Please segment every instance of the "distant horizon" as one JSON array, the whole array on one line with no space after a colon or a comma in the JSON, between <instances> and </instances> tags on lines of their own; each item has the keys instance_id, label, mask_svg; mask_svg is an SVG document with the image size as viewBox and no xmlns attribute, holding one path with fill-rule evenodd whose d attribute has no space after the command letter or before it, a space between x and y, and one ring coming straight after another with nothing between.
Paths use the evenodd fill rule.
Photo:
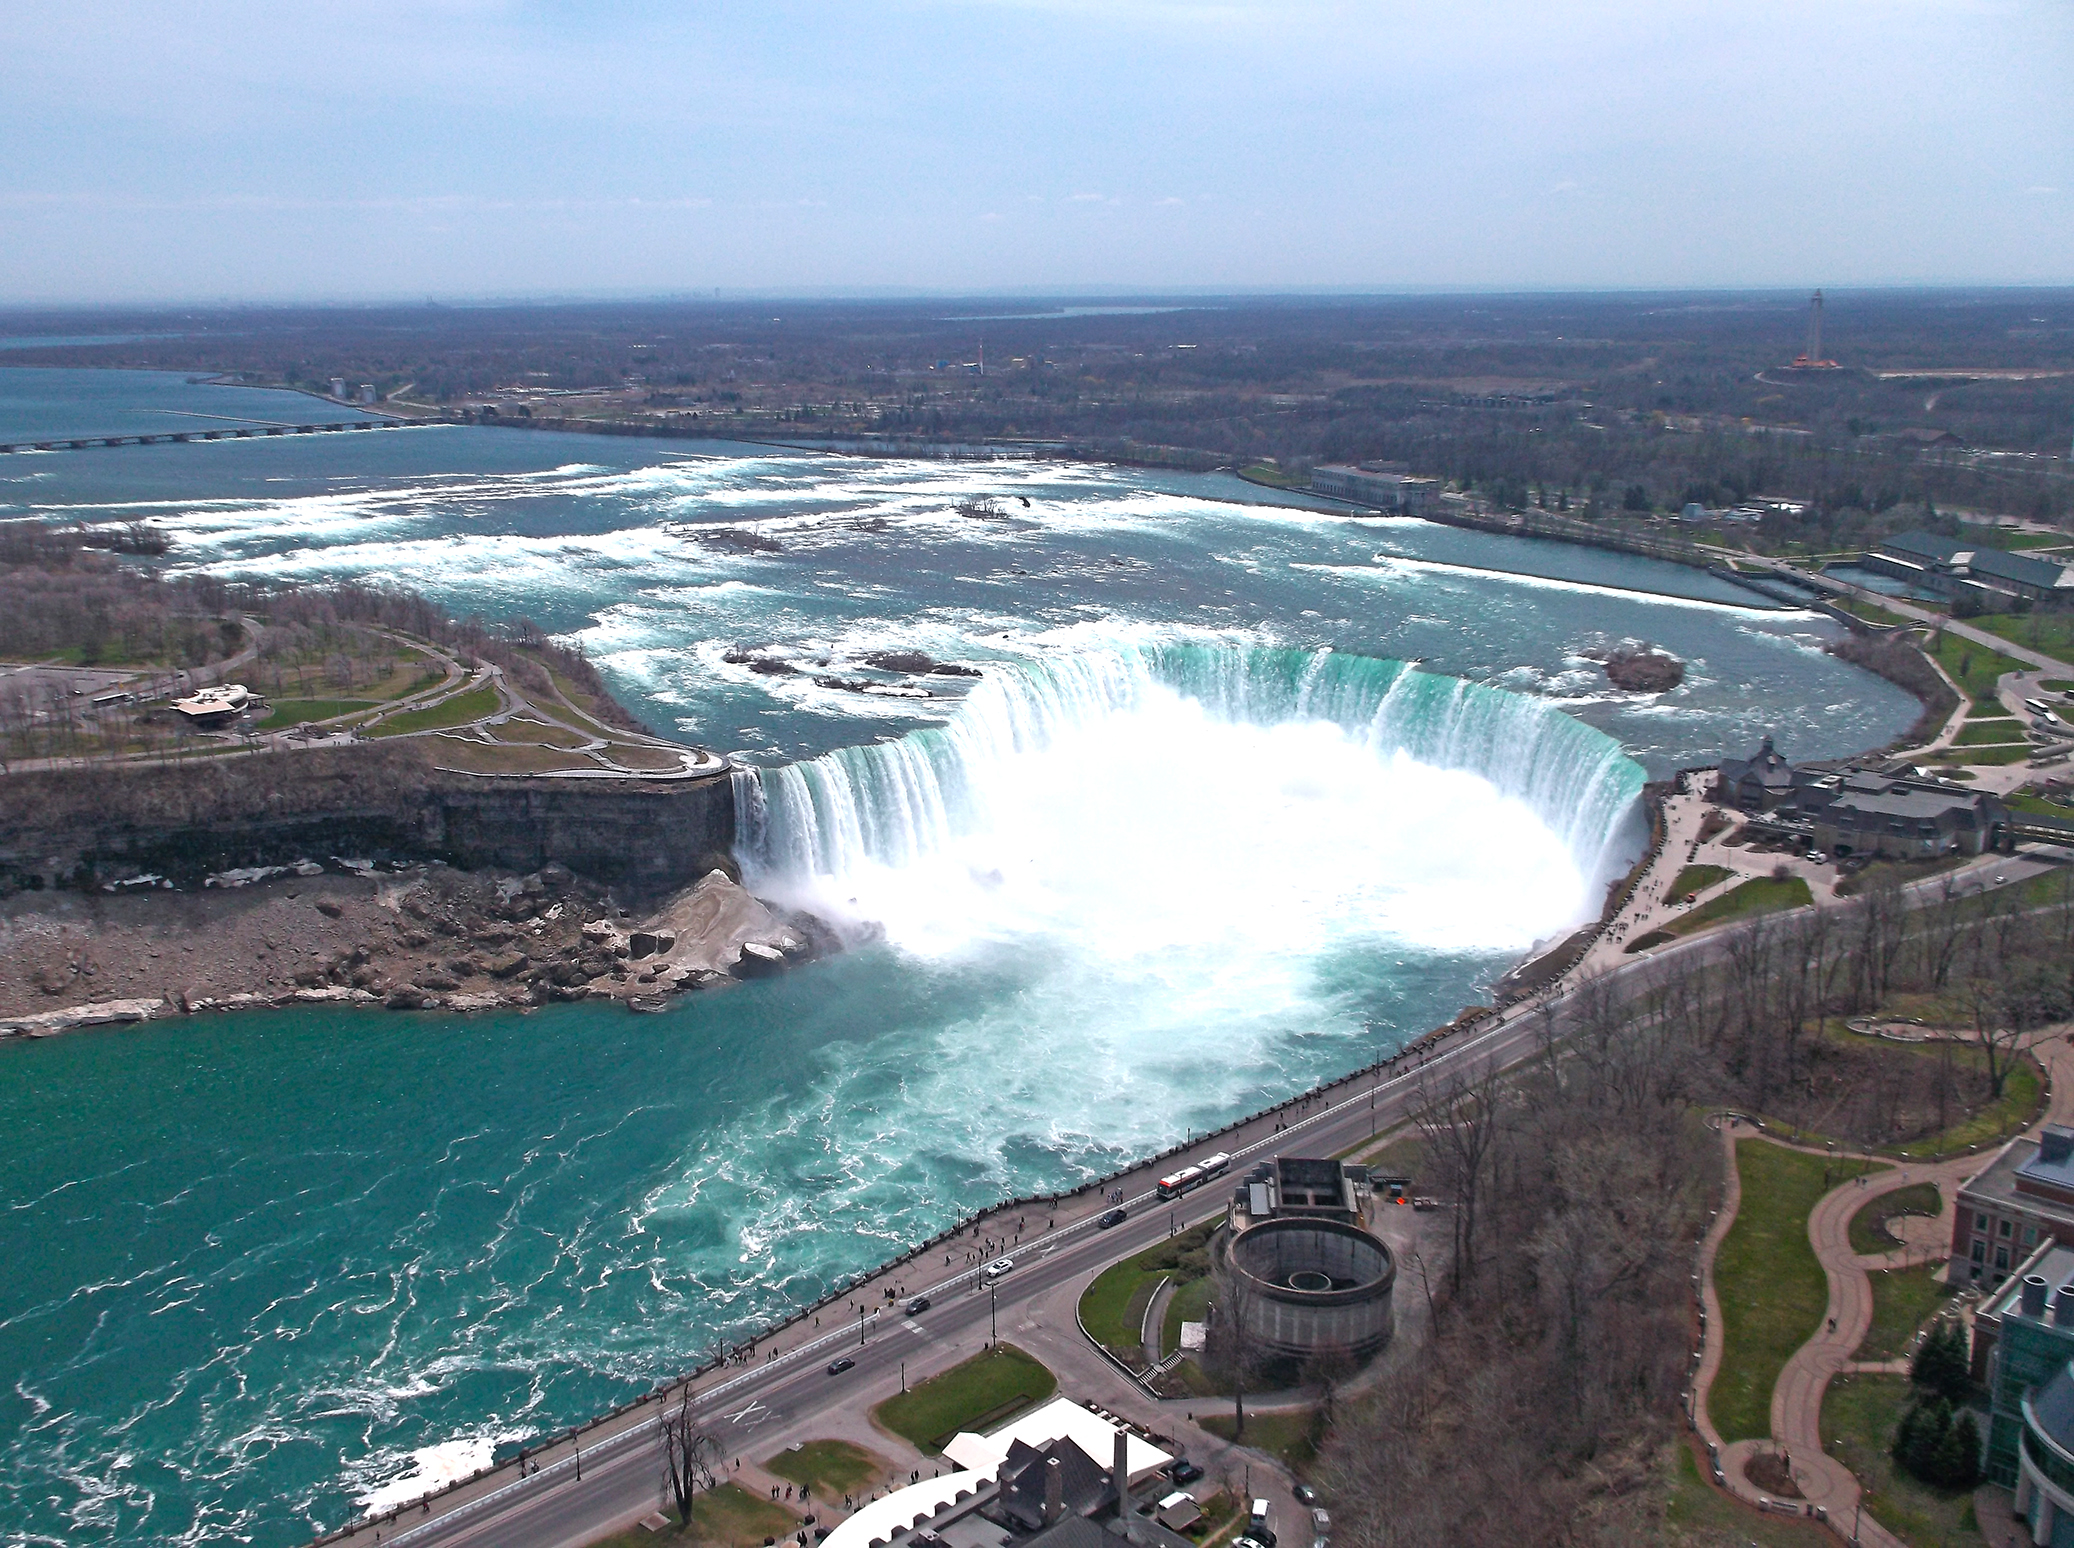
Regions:
<instances>
[{"instance_id":1,"label":"distant horizon","mask_svg":"<svg viewBox=\"0 0 2074 1548\"><path fill-rule=\"evenodd\" d=\"M261 297L196 296L124 299L86 299L15 303L0 298L0 316L23 317L166 312L183 309L206 311L270 311L475 310L573 307L738 305L763 302L927 304L998 300L1063 306L1182 302L1170 310L1213 310L1209 302L1446 300L1451 297L1494 300L1709 298L1803 306L1817 288L1830 300L1859 297L2059 295L2074 292L2074 279L2062 282L1995 282L1973 281L1832 285L1573 285L1269 286L1240 288L1108 286L950 289L834 286L760 290L754 288L640 292L427 293L353 296Z\"/></svg>"},{"instance_id":2,"label":"distant horizon","mask_svg":"<svg viewBox=\"0 0 2074 1548\"><path fill-rule=\"evenodd\" d=\"M2065 89L2074 11L2042 0L1696 6L1499 0L1470 10L1431 0L1368 8L1333 0L892 0L866 9L810 0L680 7L653 0L580 8L534 0L377 0L346 10L207 0L171 12L142 0L90 0L82 7L17 8L0 72L0 306L347 303L414 298L897 295L1555 292L2074 285L2074 105Z\"/></svg>"}]
</instances>

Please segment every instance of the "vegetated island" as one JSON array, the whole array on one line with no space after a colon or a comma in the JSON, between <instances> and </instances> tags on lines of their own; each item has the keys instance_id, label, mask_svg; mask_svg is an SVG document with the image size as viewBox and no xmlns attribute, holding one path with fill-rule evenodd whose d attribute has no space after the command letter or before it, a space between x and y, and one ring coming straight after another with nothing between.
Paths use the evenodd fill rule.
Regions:
<instances>
[{"instance_id":1,"label":"vegetated island","mask_svg":"<svg viewBox=\"0 0 2074 1548\"><path fill-rule=\"evenodd\" d=\"M446 618L421 596L353 587L244 588L124 567L76 534L28 522L0 524L0 660L21 664L0 680L0 1034L30 1035L207 1010L306 1001L463 1010L599 997L651 1009L670 993L723 986L832 949L835 937L821 921L775 909L747 893L731 856L734 816L728 761L653 735L613 700L586 660L522 620L502 629ZM180 710L206 685L235 683L249 690L242 710L219 715Z\"/></svg>"}]
</instances>

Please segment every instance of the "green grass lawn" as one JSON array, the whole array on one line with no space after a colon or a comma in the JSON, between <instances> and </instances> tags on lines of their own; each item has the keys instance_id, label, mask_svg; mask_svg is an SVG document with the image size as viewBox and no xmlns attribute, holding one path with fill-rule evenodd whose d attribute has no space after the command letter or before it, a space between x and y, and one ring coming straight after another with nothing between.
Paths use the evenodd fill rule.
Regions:
<instances>
[{"instance_id":1,"label":"green grass lawn","mask_svg":"<svg viewBox=\"0 0 2074 1548\"><path fill-rule=\"evenodd\" d=\"M497 712L501 702L494 685L486 683L429 708L405 711L388 717L369 731L369 735L378 737L463 726Z\"/></svg>"},{"instance_id":2,"label":"green grass lawn","mask_svg":"<svg viewBox=\"0 0 2074 1548\"><path fill-rule=\"evenodd\" d=\"M1308 489L1308 476L1300 477L1282 468L1261 463L1256 463L1243 469L1240 476L1250 481L1287 489Z\"/></svg>"},{"instance_id":3,"label":"green grass lawn","mask_svg":"<svg viewBox=\"0 0 2074 1548\"><path fill-rule=\"evenodd\" d=\"M1981 767L2000 767L2025 761L2030 755L2029 745L1984 746L1976 746L1942 751L1932 756L1928 761L1938 764L1963 764Z\"/></svg>"},{"instance_id":4,"label":"green grass lawn","mask_svg":"<svg viewBox=\"0 0 2074 1548\"><path fill-rule=\"evenodd\" d=\"M1888 1454L1902 1414L1909 1401L1906 1377L1858 1375L1836 1377L1828 1388L1822 1408L1821 1429L1833 1455L1850 1467L1866 1488L1866 1513L1915 1548L1986 1548L1973 1516L1971 1491L1938 1491L1902 1473Z\"/></svg>"},{"instance_id":5,"label":"green grass lawn","mask_svg":"<svg viewBox=\"0 0 2074 1548\"><path fill-rule=\"evenodd\" d=\"M1869 1255L1895 1250L1900 1244L1882 1231L1887 1221L1904 1216L1935 1216L1941 1208L1941 1196L1936 1186L1930 1183L1916 1183L1871 1200L1854 1215L1849 1226L1849 1241L1853 1252Z\"/></svg>"},{"instance_id":6,"label":"green grass lawn","mask_svg":"<svg viewBox=\"0 0 2074 1548\"><path fill-rule=\"evenodd\" d=\"M1973 700L1994 700L1998 678L2005 673L2024 670L2024 664L1993 650L1946 631L1937 635L1938 645L1933 654L1946 671ZM1968 620L1973 625L1994 633L1991 620Z\"/></svg>"},{"instance_id":7,"label":"green grass lawn","mask_svg":"<svg viewBox=\"0 0 2074 1548\"><path fill-rule=\"evenodd\" d=\"M2005 803L2013 810L2074 821L2074 805L2023 792L2015 792L2003 797Z\"/></svg>"},{"instance_id":8,"label":"green grass lawn","mask_svg":"<svg viewBox=\"0 0 2074 1548\"><path fill-rule=\"evenodd\" d=\"M1699 1462L1691 1447L1676 1442L1669 1448L1673 1455L1665 1522L1680 1534L1673 1542L1695 1542L1717 1548L1835 1548L1837 1539L1825 1529L1812 1523L1765 1515L1728 1498L1702 1477Z\"/></svg>"},{"instance_id":9,"label":"green grass lawn","mask_svg":"<svg viewBox=\"0 0 2074 1548\"><path fill-rule=\"evenodd\" d=\"M2024 739L2022 724L2012 718L1968 720L1954 740L1954 745L1965 747L2005 745L2028 745Z\"/></svg>"},{"instance_id":10,"label":"green grass lawn","mask_svg":"<svg viewBox=\"0 0 2074 1548\"><path fill-rule=\"evenodd\" d=\"M1967 621L1973 625L2002 638L2063 661L2074 660L2074 617L2064 613L1996 614Z\"/></svg>"},{"instance_id":11,"label":"green grass lawn","mask_svg":"<svg viewBox=\"0 0 2074 1548\"><path fill-rule=\"evenodd\" d=\"M1868 1274L1875 1300L1873 1321L1855 1356L1861 1360L1887 1360L1911 1354L1913 1336L1950 1298L1952 1290L1934 1278L1937 1265L1923 1265L1904 1270L1873 1271Z\"/></svg>"},{"instance_id":12,"label":"green grass lawn","mask_svg":"<svg viewBox=\"0 0 2074 1548\"><path fill-rule=\"evenodd\" d=\"M806 1488L815 1497L827 1500L859 1492L882 1476L890 1466L886 1460L863 1448L842 1440L823 1439L811 1441L767 1459L762 1465L770 1474Z\"/></svg>"},{"instance_id":13,"label":"green grass lawn","mask_svg":"<svg viewBox=\"0 0 2074 1548\"><path fill-rule=\"evenodd\" d=\"M1136 1364L1141 1359L1142 1316L1161 1278L1173 1277L1184 1284L1207 1271L1206 1243L1222 1221L1221 1215L1105 1269L1084 1291L1079 1304L1079 1316L1088 1333L1115 1354Z\"/></svg>"},{"instance_id":14,"label":"green grass lawn","mask_svg":"<svg viewBox=\"0 0 2074 1548\"><path fill-rule=\"evenodd\" d=\"M1709 1413L1725 1441L1768 1436L1771 1391L1786 1360L1820 1326L1827 1307L1826 1281L1806 1234L1810 1209L1841 1174L1824 1157L1789 1150L1762 1140L1747 1139L1735 1145L1742 1192L1738 1215L1718 1253L1714 1274L1722 1308L1724 1357L1708 1399Z\"/></svg>"},{"instance_id":15,"label":"green grass lawn","mask_svg":"<svg viewBox=\"0 0 2074 1548\"><path fill-rule=\"evenodd\" d=\"M1714 898L1665 926L1669 934L1683 936L1724 921L1808 905L1812 899L1806 880L1795 876L1781 881L1768 877L1752 879Z\"/></svg>"},{"instance_id":16,"label":"green grass lawn","mask_svg":"<svg viewBox=\"0 0 2074 1548\"><path fill-rule=\"evenodd\" d=\"M1669 892L1675 897L1697 892L1727 879L1733 872L1725 867L1708 864L1696 864L1684 867L1673 881Z\"/></svg>"},{"instance_id":17,"label":"green grass lawn","mask_svg":"<svg viewBox=\"0 0 2074 1548\"><path fill-rule=\"evenodd\" d=\"M1122 1358L1133 1359L1141 1347L1139 1319L1153 1289L1164 1276L1164 1271L1147 1271L1136 1256L1111 1265L1095 1278L1083 1294L1079 1306L1080 1317L1088 1334Z\"/></svg>"},{"instance_id":18,"label":"green grass lawn","mask_svg":"<svg viewBox=\"0 0 2074 1548\"><path fill-rule=\"evenodd\" d=\"M1207 1276L1190 1281L1175 1292L1169 1301L1163 1321L1160 1338L1160 1349L1162 1358L1180 1348L1181 1324L1185 1321L1204 1321L1214 1282Z\"/></svg>"},{"instance_id":19,"label":"green grass lawn","mask_svg":"<svg viewBox=\"0 0 2074 1548\"><path fill-rule=\"evenodd\" d=\"M1242 1443L1275 1456L1300 1473L1315 1459L1317 1446L1322 1437L1322 1421L1317 1409L1304 1409L1284 1412L1248 1413ZM1236 1440L1234 1418L1230 1413L1204 1416L1198 1413L1197 1422L1201 1428L1226 1440Z\"/></svg>"},{"instance_id":20,"label":"green grass lawn","mask_svg":"<svg viewBox=\"0 0 2074 1548\"><path fill-rule=\"evenodd\" d=\"M674 1526L654 1533L638 1526L591 1541L587 1548L651 1548L658 1544L699 1544L706 1548L759 1548L767 1537L783 1541L800 1527L800 1517L782 1505L762 1499L733 1483L726 1483L694 1500L692 1528L688 1531L676 1527L674 1507L665 1509Z\"/></svg>"},{"instance_id":21,"label":"green grass lawn","mask_svg":"<svg viewBox=\"0 0 2074 1548\"><path fill-rule=\"evenodd\" d=\"M371 708L374 701L347 699L282 699L270 701L270 713L257 724L259 730L272 730L295 726L307 721L321 721Z\"/></svg>"},{"instance_id":22,"label":"green grass lawn","mask_svg":"<svg viewBox=\"0 0 2074 1548\"><path fill-rule=\"evenodd\" d=\"M983 1431L1050 1397L1057 1388L1057 1378L1045 1366L1013 1345L1002 1343L878 1405L872 1411L872 1420L933 1456L960 1431Z\"/></svg>"}]
</instances>

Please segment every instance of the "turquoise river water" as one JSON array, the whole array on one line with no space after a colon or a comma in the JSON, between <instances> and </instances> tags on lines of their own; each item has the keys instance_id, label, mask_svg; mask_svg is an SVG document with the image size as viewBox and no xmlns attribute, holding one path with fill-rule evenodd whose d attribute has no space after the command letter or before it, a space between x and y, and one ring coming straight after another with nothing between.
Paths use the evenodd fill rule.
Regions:
<instances>
[{"instance_id":1,"label":"turquoise river water","mask_svg":"<svg viewBox=\"0 0 2074 1548\"><path fill-rule=\"evenodd\" d=\"M0 517L153 522L176 540L167 565L247 577L353 577L420 587L460 613L529 617L590 651L622 697L658 730L738 755L744 862L760 890L822 911L865 944L799 971L644 1017L584 1006L478 1017L289 1011L79 1036L0 1050L0 1535L8 1543L293 1542L649 1387L706 1349L1005 1193L1059 1188L1362 1063L1455 1014L1532 947L1585 919L1638 844L1634 799L1642 780L1776 734L1795 757L1877 745L1914 718L1912 700L1821 653L1832 626L1689 570L1587 550L1310 510L1234 479L1043 462L868 461L765 447L427 427L408 431L15 456L0 463ZM309 400L148 375L0 369L0 441L157 428L193 415L307 421ZM814 686L815 673L871 678L863 654L897 647L975 666L979 678L925 678L926 699ZM1614 693L1585 651L1657 643L1689 662L1685 684L1661 696ZM806 668L767 676L723 659L736 646ZM712 540L722 526L770 540L772 552ZM974 496L998 499L1000 520L957 513Z\"/></svg>"}]
</instances>

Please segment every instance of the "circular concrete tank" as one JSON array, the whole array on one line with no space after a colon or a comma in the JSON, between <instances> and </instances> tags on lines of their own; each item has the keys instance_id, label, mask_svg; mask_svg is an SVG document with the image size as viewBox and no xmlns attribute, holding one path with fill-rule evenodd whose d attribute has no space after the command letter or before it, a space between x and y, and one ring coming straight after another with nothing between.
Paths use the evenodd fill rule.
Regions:
<instances>
[{"instance_id":1,"label":"circular concrete tank","mask_svg":"<svg viewBox=\"0 0 2074 1548\"><path fill-rule=\"evenodd\" d=\"M1224 1254L1241 1288L1237 1312L1261 1352L1303 1360L1330 1351L1365 1359L1387 1344L1393 1328L1392 1299L1396 1264L1387 1245L1360 1227L1322 1219L1279 1218L1254 1226L1229 1243Z\"/></svg>"}]
</instances>

